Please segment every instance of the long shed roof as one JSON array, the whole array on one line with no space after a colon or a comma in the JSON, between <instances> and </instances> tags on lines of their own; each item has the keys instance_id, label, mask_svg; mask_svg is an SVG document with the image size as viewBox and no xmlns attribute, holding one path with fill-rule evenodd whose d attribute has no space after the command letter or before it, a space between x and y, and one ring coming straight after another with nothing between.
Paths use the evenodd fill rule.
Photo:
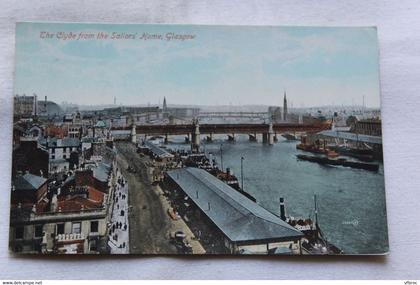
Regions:
<instances>
[{"instance_id":1,"label":"long shed roof","mask_svg":"<svg viewBox=\"0 0 420 285\"><path fill-rule=\"evenodd\" d=\"M150 142L147 141L144 143L146 147L150 149L156 156L161 157L173 157L173 155L166 150Z\"/></svg>"},{"instance_id":2,"label":"long shed roof","mask_svg":"<svg viewBox=\"0 0 420 285\"><path fill-rule=\"evenodd\" d=\"M267 210L238 192L203 169L189 167L170 171L167 173L171 178L188 196L201 210L231 241L240 242L273 239L285 240L303 236L303 234Z\"/></svg>"}]
</instances>

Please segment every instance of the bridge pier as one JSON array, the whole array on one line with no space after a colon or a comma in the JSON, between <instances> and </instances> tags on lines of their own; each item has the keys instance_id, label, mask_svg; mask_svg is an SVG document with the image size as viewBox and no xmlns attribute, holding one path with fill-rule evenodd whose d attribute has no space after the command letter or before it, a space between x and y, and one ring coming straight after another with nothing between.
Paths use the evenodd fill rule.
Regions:
<instances>
[{"instance_id":1,"label":"bridge pier","mask_svg":"<svg viewBox=\"0 0 420 285\"><path fill-rule=\"evenodd\" d=\"M135 124L133 124L132 127L130 135L130 139L132 143L136 144L137 143L137 139L136 128Z\"/></svg>"},{"instance_id":2,"label":"bridge pier","mask_svg":"<svg viewBox=\"0 0 420 285\"><path fill-rule=\"evenodd\" d=\"M274 134L270 133L268 133L268 143L269 145L273 145L274 143Z\"/></svg>"},{"instance_id":3,"label":"bridge pier","mask_svg":"<svg viewBox=\"0 0 420 285\"><path fill-rule=\"evenodd\" d=\"M212 142L213 140L213 135L211 132L206 138L207 142Z\"/></svg>"},{"instance_id":4,"label":"bridge pier","mask_svg":"<svg viewBox=\"0 0 420 285\"><path fill-rule=\"evenodd\" d=\"M256 133L252 134L249 134L249 141L253 142L257 142L257 137Z\"/></svg>"},{"instance_id":5,"label":"bridge pier","mask_svg":"<svg viewBox=\"0 0 420 285\"><path fill-rule=\"evenodd\" d=\"M275 136L273 128L273 125L270 121L268 132L264 133L263 134L263 143L268 143L269 145L273 145L274 143L274 138Z\"/></svg>"},{"instance_id":6,"label":"bridge pier","mask_svg":"<svg viewBox=\"0 0 420 285\"><path fill-rule=\"evenodd\" d=\"M168 144L168 134L165 134L164 144Z\"/></svg>"},{"instance_id":7,"label":"bridge pier","mask_svg":"<svg viewBox=\"0 0 420 285\"><path fill-rule=\"evenodd\" d=\"M273 145L274 143L274 135L273 124L271 121L269 125L268 136L268 143L269 145Z\"/></svg>"},{"instance_id":8,"label":"bridge pier","mask_svg":"<svg viewBox=\"0 0 420 285\"><path fill-rule=\"evenodd\" d=\"M194 128L193 127L192 139L191 150L194 154L195 153L199 152L200 142L200 130L198 120L195 120L193 124Z\"/></svg>"},{"instance_id":9,"label":"bridge pier","mask_svg":"<svg viewBox=\"0 0 420 285\"><path fill-rule=\"evenodd\" d=\"M188 133L185 137L185 143L190 143L190 134Z\"/></svg>"},{"instance_id":10,"label":"bridge pier","mask_svg":"<svg viewBox=\"0 0 420 285\"><path fill-rule=\"evenodd\" d=\"M235 141L235 134L231 134L233 135L228 135L228 141L233 142Z\"/></svg>"},{"instance_id":11,"label":"bridge pier","mask_svg":"<svg viewBox=\"0 0 420 285\"><path fill-rule=\"evenodd\" d=\"M273 138L274 142L278 142L278 140L277 133L275 133Z\"/></svg>"}]
</instances>

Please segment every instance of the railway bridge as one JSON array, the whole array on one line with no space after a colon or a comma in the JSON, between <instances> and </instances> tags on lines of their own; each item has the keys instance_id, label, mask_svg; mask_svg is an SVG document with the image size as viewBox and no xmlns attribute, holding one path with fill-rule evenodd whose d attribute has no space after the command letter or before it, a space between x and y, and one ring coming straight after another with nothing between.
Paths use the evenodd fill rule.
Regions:
<instances>
[{"instance_id":1,"label":"railway bridge","mask_svg":"<svg viewBox=\"0 0 420 285\"><path fill-rule=\"evenodd\" d=\"M295 123L272 123L254 124L250 123L228 124L213 124L209 123L203 124L199 124L197 120L189 124L159 124L137 125L115 128L111 128L111 131L115 133L122 133L133 142L137 142L137 135L153 136L160 135L165 136L166 140L169 135L184 135L189 139L191 135L191 143L197 147L200 145L200 135L207 135L208 140L212 139L213 134L227 134L230 141L234 139L235 134L248 134L251 140L256 140L257 134L262 134L263 142L272 145L276 139L276 134L295 132L318 132L331 129L331 125L327 123L301 124Z\"/></svg>"}]
</instances>

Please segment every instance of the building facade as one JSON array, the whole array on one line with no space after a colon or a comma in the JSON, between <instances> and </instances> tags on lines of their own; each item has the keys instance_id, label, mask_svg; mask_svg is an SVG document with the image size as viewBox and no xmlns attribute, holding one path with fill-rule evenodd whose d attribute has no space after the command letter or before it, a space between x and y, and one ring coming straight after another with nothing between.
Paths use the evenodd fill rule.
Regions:
<instances>
[{"instance_id":1,"label":"building facade","mask_svg":"<svg viewBox=\"0 0 420 285\"><path fill-rule=\"evenodd\" d=\"M37 108L37 96L34 94L33 96L19 95L15 95L14 100L14 115L16 116L27 117L34 116L38 115Z\"/></svg>"}]
</instances>

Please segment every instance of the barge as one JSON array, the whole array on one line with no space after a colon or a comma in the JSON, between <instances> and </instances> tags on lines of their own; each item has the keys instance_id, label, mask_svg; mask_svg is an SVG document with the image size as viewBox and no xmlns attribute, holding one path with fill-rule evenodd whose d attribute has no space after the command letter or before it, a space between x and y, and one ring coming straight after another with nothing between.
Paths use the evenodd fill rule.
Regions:
<instances>
[{"instance_id":1,"label":"barge","mask_svg":"<svg viewBox=\"0 0 420 285\"><path fill-rule=\"evenodd\" d=\"M323 165L343 166L358 169L362 169L372 171L378 171L379 167L379 164L361 162L351 161L348 160L343 158L332 159L327 157L313 156L299 154L295 156L300 160L302 160L317 163Z\"/></svg>"},{"instance_id":2,"label":"barge","mask_svg":"<svg viewBox=\"0 0 420 285\"><path fill-rule=\"evenodd\" d=\"M288 141L295 141L299 140L296 135L287 133L283 133L285 134L280 135Z\"/></svg>"},{"instance_id":3,"label":"barge","mask_svg":"<svg viewBox=\"0 0 420 285\"><path fill-rule=\"evenodd\" d=\"M374 161L374 154L372 150L368 149L359 149L342 146L330 146L329 148L342 155L350 156L351 157L356 158L361 161L367 162L371 162Z\"/></svg>"}]
</instances>

